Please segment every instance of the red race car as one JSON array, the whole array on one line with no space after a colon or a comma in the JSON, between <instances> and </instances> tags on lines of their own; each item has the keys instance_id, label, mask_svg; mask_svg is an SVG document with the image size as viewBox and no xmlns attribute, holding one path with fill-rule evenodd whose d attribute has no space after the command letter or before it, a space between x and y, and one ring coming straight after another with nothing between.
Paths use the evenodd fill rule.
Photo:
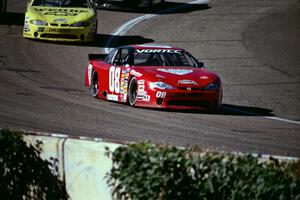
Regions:
<instances>
[{"instance_id":1,"label":"red race car","mask_svg":"<svg viewBox=\"0 0 300 200\"><path fill-rule=\"evenodd\" d=\"M219 110L222 99L222 88L220 78L215 74L203 69L203 63L199 62L189 53L183 49L169 46L150 44L148 45L131 45L119 47L113 50L106 56L94 54L89 54L89 61L86 68L85 79L85 85L89 87L91 93L94 97L107 100L127 103L132 106L141 107L163 108L174 109L207 109L213 111Z\"/></svg>"}]
</instances>

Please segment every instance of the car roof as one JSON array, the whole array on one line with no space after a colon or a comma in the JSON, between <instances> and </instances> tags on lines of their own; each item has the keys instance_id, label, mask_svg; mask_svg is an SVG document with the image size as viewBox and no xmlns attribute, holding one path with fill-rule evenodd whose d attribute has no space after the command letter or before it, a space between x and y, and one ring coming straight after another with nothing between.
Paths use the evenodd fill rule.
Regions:
<instances>
[{"instance_id":1,"label":"car roof","mask_svg":"<svg viewBox=\"0 0 300 200\"><path fill-rule=\"evenodd\" d=\"M179 50L183 50L182 48L178 48L173 46L160 44L156 44L150 43L152 44L142 44L128 45L128 46L133 48L134 49L164 49Z\"/></svg>"}]
</instances>

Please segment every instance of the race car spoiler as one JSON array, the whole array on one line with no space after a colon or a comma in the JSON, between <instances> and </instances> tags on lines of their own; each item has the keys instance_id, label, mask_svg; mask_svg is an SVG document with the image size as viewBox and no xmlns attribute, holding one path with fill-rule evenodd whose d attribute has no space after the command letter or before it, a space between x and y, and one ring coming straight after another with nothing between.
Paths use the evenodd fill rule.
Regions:
<instances>
[{"instance_id":1,"label":"race car spoiler","mask_svg":"<svg viewBox=\"0 0 300 200\"><path fill-rule=\"evenodd\" d=\"M102 60L108 55L106 54L88 54L88 59L91 60Z\"/></svg>"}]
</instances>

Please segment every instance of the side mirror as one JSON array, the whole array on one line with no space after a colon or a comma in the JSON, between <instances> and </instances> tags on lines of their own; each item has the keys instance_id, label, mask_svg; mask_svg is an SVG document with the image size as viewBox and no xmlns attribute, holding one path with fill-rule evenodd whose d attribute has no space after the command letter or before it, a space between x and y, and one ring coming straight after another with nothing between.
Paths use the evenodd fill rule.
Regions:
<instances>
[{"instance_id":1,"label":"side mirror","mask_svg":"<svg viewBox=\"0 0 300 200\"><path fill-rule=\"evenodd\" d=\"M198 67L200 68L204 68L204 63L202 62L198 62Z\"/></svg>"},{"instance_id":2,"label":"side mirror","mask_svg":"<svg viewBox=\"0 0 300 200\"><path fill-rule=\"evenodd\" d=\"M124 66L129 64L128 60L123 60L122 63L123 67Z\"/></svg>"}]
</instances>

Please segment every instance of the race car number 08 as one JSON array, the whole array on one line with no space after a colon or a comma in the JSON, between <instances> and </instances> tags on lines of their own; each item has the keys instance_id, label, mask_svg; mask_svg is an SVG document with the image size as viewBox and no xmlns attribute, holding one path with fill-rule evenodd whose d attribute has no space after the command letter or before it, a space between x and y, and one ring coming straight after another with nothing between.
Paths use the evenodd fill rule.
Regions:
<instances>
[{"instance_id":1,"label":"race car number 08","mask_svg":"<svg viewBox=\"0 0 300 200\"><path fill-rule=\"evenodd\" d=\"M120 67L111 66L109 72L109 88L110 92L112 92L119 93L120 91L120 82L119 84L120 78L120 71L121 71Z\"/></svg>"},{"instance_id":2,"label":"race car number 08","mask_svg":"<svg viewBox=\"0 0 300 200\"><path fill-rule=\"evenodd\" d=\"M159 92L156 93L156 97L159 98L165 98L166 96L166 92L157 91Z\"/></svg>"}]
</instances>

